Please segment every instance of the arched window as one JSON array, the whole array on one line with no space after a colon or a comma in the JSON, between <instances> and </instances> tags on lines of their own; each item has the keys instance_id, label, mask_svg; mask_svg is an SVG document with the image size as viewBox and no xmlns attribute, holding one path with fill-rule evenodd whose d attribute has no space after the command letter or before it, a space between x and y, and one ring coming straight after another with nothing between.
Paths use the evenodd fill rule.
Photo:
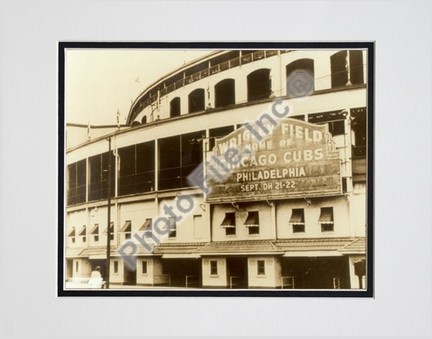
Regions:
<instances>
[{"instance_id":1,"label":"arched window","mask_svg":"<svg viewBox=\"0 0 432 339\"><path fill-rule=\"evenodd\" d=\"M352 51L341 51L336 53L331 56L331 84L332 88L350 85L351 84L364 84L363 65L363 60L362 51Z\"/></svg>"},{"instance_id":2,"label":"arched window","mask_svg":"<svg viewBox=\"0 0 432 339\"><path fill-rule=\"evenodd\" d=\"M235 83L234 79L226 79L221 81L215 85L215 107L221 107L233 104L235 104Z\"/></svg>"},{"instance_id":3,"label":"arched window","mask_svg":"<svg viewBox=\"0 0 432 339\"><path fill-rule=\"evenodd\" d=\"M270 69L260 69L250 73L247 77L247 85L248 101L250 101L268 98L270 97L271 93Z\"/></svg>"},{"instance_id":4,"label":"arched window","mask_svg":"<svg viewBox=\"0 0 432 339\"><path fill-rule=\"evenodd\" d=\"M308 59L300 59L292 62L286 66L286 92L288 96L293 97L301 97L312 94L314 91L314 62L312 59Z\"/></svg>"},{"instance_id":5,"label":"arched window","mask_svg":"<svg viewBox=\"0 0 432 339\"><path fill-rule=\"evenodd\" d=\"M142 125L138 122L140 121L135 121L137 120L133 121L131 125L132 127L136 127Z\"/></svg>"},{"instance_id":6,"label":"arched window","mask_svg":"<svg viewBox=\"0 0 432 339\"><path fill-rule=\"evenodd\" d=\"M146 124L147 122L147 116L144 115L142 118L141 122L142 124Z\"/></svg>"},{"instance_id":7,"label":"arched window","mask_svg":"<svg viewBox=\"0 0 432 339\"><path fill-rule=\"evenodd\" d=\"M189 113L195 113L193 112L203 111L205 108L205 106L204 89L200 88L193 91L189 94Z\"/></svg>"},{"instance_id":8,"label":"arched window","mask_svg":"<svg viewBox=\"0 0 432 339\"><path fill-rule=\"evenodd\" d=\"M170 101L170 117L173 117L180 116L181 112L180 105L180 99L178 96Z\"/></svg>"}]
</instances>

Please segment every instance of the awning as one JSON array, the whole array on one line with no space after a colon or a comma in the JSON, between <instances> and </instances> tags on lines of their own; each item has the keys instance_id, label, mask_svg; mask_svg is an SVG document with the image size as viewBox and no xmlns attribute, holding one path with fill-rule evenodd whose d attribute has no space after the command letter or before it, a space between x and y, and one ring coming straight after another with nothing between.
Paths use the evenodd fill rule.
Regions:
<instances>
[{"instance_id":1,"label":"awning","mask_svg":"<svg viewBox=\"0 0 432 339\"><path fill-rule=\"evenodd\" d=\"M162 255L162 259L196 259L200 258L200 256L199 254L187 253L176 253L174 254L164 254Z\"/></svg>"},{"instance_id":2,"label":"awning","mask_svg":"<svg viewBox=\"0 0 432 339\"><path fill-rule=\"evenodd\" d=\"M235 222L235 213L226 213L224 218L220 226L223 228L234 228L236 227Z\"/></svg>"},{"instance_id":3,"label":"awning","mask_svg":"<svg viewBox=\"0 0 432 339\"><path fill-rule=\"evenodd\" d=\"M120 232L131 232L131 221L129 220L128 219L120 230Z\"/></svg>"},{"instance_id":4,"label":"awning","mask_svg":"<svg viewBox=\"0 0 432 339\"><path fill-rule=\"evenodd\" d=\"M299 257L327 257L342 256L343 254L337 250L329 251L324 250L322 251L289 251L282 255L282 257L290 257L294 258Z\"/></svg>"},{"instance_id":5,"label":"awning","mask_svg":"<svg viewBox=\"0 0 432 339\"><path fill-rule=\"evenodd\" d=\"M333 208L321 208L321 213L319 219L319 223L322 224L333 224L334 219L333 218Z\"/></svg>"},{"instance_id":6,"label":"awning","mask_svg":"<svg viewBox=\"0 0 432 339\"><path fill-rule=\"evenodd\" d=\"M139 230L140 231L151 230L152 223L152 219L146 219L144 223Z\"/></svg>"},{"instance_id":7,"label":"awning","mask_svg":"<svg viewBox=\"0 0 432 339\"><path fill-rule=\"evenodd\" d=\"M86 234L86 226L84 225L82 229L79 233L79 236L85 236Z\"/></svg>"},{"instance_id":8,"label":"awning","mask_svg":"<svg viewBox=\"0 0 432 339\"><path fill-rule=\"evenodd\" d=\"M259 216L258 212L254 212L256 211L252 212L248 212L248 216L244 224L247 227L255 227L259 226Z\"/></svg>"},{"instance_id":9,"label":"awning","mask_svg":"<svg viewBox=\"0 0 432 339\"><path fill-rule=\"evenodd\" d=\"M113 234L114 230L114 224L112 221L110 224L110 233ZM104 231L104 233L107 233L107 227Z\"/></svg>"},{"instance_id":10,"label":"awning","mask_svg":"<svg viewBox=\"0 0 432 339\"><path fill-rule=\"evenodd\" d=\"M292 224L304 224L304 211L301 209L294 209L293 208L292 213L289 223Z\"/></svg>"},{"instance_id":11,"label":"awning","mask_svg":"<svg viewBox=\"0 0 432 339\"><path fill-rule=\"evenodd\" d=\"M72 230L68 235L70 237L74 237L75 235L75 227L73 227Z\"/></svg>"},{"instance_id":12,"label":"awning","mask_svg":"<svg viewBox=\"0 0 432 339\"><path fill-rule=\"evenodd\" d=\"M89 234L96 235L99 233L99 225L97 224L96 223L90 232L91 233Z\"/></svg>"},{"instance_id":13,"label":"awning","mask_svg":"<svg viewBox=\"0 0 432 339\"><path fill-rule=\"evenodd\" d=\"M239 240L237 241L220 241L208 243L208 244L197 251L203 256L218 255L253 255L282 254L284 252L275 247L271 240Z\"/></svg>"}]
</instances>

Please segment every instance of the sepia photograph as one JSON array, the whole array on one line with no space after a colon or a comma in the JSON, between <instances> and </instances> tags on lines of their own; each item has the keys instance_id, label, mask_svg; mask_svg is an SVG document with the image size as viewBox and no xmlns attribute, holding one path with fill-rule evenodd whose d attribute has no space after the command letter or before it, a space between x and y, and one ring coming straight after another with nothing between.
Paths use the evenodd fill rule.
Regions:
<instances>
[{"instance_id":1,"label":"sepia photograph","mask_svg":"<svg viewBox=\"0 0 432 339\"><path fill-rule=\"evenodd\" d=\"M373 270L374 49L374 42L305 43L135 43L59 42L59 167L58 296L240 296L373 297Z\"/></svg>"}]
</instances>

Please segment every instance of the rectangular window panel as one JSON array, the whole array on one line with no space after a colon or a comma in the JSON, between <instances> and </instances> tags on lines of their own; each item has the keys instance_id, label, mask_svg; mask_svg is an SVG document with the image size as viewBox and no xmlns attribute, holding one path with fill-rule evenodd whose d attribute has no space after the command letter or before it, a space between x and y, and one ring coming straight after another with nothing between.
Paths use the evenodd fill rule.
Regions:
<instances>
[{"instance_id":1,"label":"rectangular window panel","mask_svg":"<svg viewBox=\"0 0 432 339\"><path fill-rule=\"evenodd\" d=\"M257 274L260 275L265 275L265 261L263 260L257 260Z\"/></svg>"},{"instance_id":2,"label":"rectangular window panel","mask_svg":"<svg viewBox=\"0 0 432 339\"><path fill-rule=\"evenodd\" d=\"M356 84L363 84L364 82L363 65L363 55L362 51L356 50L352 50L349 52L350 68L350 80L353 85Z\"/></svg>"},{"instance_id":3,"label":"rectangular window panel","mask_svg":"<svg viewBox=\"0 0 432 339\"><path fill-rule=\"evenodd\" d=\"M159 189L164 189L177 188L181 187L181 143L180 136L175 136L173 137L161 139L158 141L159 145Z\"/></svg>"},{"instance_id":4,"label":"rectangular window panel","mask_svg":"<svg viewBox=\"0 0 432 339\"><path fill-rule=\"evenodd\" d=\"M211 129L209 131L209 138L210 136L209 145L209 150L212 150L215 145L215 139L218 138L225 136L229 134L234 131L234 126L224 126L226 127L222 127Z\"/></svg>"},{"instance_id":5,"label":"rectangular window panel","mask_svg":"<svg viewBox=\"0 0 432 339\"><path fill-rule=\"evenodd\" d=\"M95 200L106 199L108 190L108 151L106 153L94 156L90 158L89 157L90 175L89 200ZM112 154L111 159L111 197L115 196L114 195L115 175L115 158Z\"/></svg>"},{"instance_id":6,"label":"rectangular window panel","mask_svg":"<svg viewBox=\"0 0 432 339\"><path fill-rule=\"evenodd\" d=\"M236 220L235 213L233 212L228 212L230 213L226 213L221 225L221 227L225 229L225 234L228 235L235 235L236 233Z\"/></svg>"},{"instance_id":7,"label":"rectangular window panel","mask_svg":"<svg viewBox=\"0 0 432 339\"><path fill-rule=\"evenodd\" d=\"M258 234L259 234L259 212L257 211L252 211L248 213L248 216L244 224L248 229L249 235Z\"/></svg>"},{"instance_id":8,"label":"rectangular window panel","mask_svg":"<svg viewBox=\"0 0 432 339\"><path fill-rule=\"evenodd\" d=\"M147 261L142 261L142 274L147 274Z\"/></svg>"},{"instance_id":9,"label":"rectangular window panel","mask_svg":"<svg viewBox=\"0 0 432 339\"><path fill-rule=\"evenodd\" d=\"M119 184L119 195L123 195L132 194L136 192L135 176L136 170L136 164L135 157L136 149L135 145L127 147L121 148L118 150L120 158Z\"/></svg>"},{"instance_id":10,"label":"rectangular window panel","mask_svg":"<svg viewBox=\"0 0 432 339\"><path fill-rule=\"evenodd\" d=\"M155 187L155 145L154 141L143 143L136 145L136 188L138 193L154 191Z\"/></svg>"},{"instance_id":11,"label":"rectangular window panel","mask_svg":"<svg viewBox=\"0 0 432 339\"><path fill-rule=\"evenodd\" d=\"M331 63L331 84L332 88L346 86L348 80L348 76L346 66L347 51L341 51L332 55L330 59Z\"/></svg>"},{"instance_id":12,"label":"rectangular window panel","mask_svg":"<svg viewBox=\"0 0 432 339\"><path fill-rule=\"evenodd\" d=\"M215 260L211 260L210 263L210 274L213 275L217 275L218 273L218 264L217 266L218 262Z\"/></svg>"},{"instance_id":13,"label":"rectangular window panel","mask_svg":"<svg viewBox=\"0 0 432 339\"><path fill-rule=\"evenodd\" d=\"M118 261L114 261L113 264L114 268L113 266L114 273L118 273Z\"/></svg>"},{"instance_id":14,"label":"rectangular window panel","mask_svg":"<svg viewBox=\"0 0 432 339\"><path fill-rule=\"evenodd\" d=\"M305 231L304 209L294 209L293 208L291 217L289 222L292 226L293 230L293 233L304 233Z\"/></svg>"},{"instance_id":15,"label":"rectangular window panel","mask_svg":"<svg viewBox=\"0 0 432 339\"><path fill-rule=\"evenodd\" d=\"M333 121L328 123L329 128L329 132L333 135L331 136L341 135L345 134L345 122L342 120L338 121Z\"/></svg>"},{"instance_id":16,"label":"rectangular window panel","mask_svg":"<svg viewBox=\"0 0 432 339\"><path fill-rule=\"evenodd\" d=\"M67 201L68 205L70 205L85 202L86 200L86 158L80 161L67 166L67 176L68 180L67 185Z\"/></svg>"},{"instance_id":17,"label":"rectangular window panel","mask_svg":"<svg viewBox=\"0 0 432 339\"><path fill-rule=\"evenodd\" d=\"M181 135L181 184L183 188L189 186L187 178L190 173L202 162L202 152L203 154L202 145L202 140L205 136L205 131L198 131L192 133Z\"/></svg>"},{"instance_id":18,"label":"rectangular window panel","mask_svg":"<svg viewBox=\"0 0 432 339\"><path fill-rule=\"evenodd\" d=\"M177 228L176 221L174 217L169 217L170 227L169 238L175 238L177 235Z\"/></svg>"},{"instance_id":19,"label":"rectangular window panel","mask_svg":"<svg viewBox=\"0 0 432 339\"><path fill-rule=\"evenodd\" d=\"M320 212L319 222L321 226L321 231L324 232L329 232L334 231L334 229L333 208L331 207L325 207L321 208L321 214Z\"/></svg>"}]
</instances>

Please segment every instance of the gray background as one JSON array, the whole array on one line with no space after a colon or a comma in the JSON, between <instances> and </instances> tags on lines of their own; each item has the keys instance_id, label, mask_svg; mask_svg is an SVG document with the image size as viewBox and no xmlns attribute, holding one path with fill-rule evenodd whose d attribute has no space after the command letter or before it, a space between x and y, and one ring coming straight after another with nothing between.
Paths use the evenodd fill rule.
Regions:
<instances>
[{"instance_id":1,"label":"gray background","mask_svg":"<svg viewBox=\"0 0 432 339\"><path fill-rule=\"evenodd\" d=\"M341 2L285 2L281 1L251 2L226 2L78 1L2 1L1 6L1 150L0 297L0 335L83 335L87 334L114 335L246 335L408 335L431 334L431 55L431 19L432 7L430 2L363 1ZM376 175L375 254L375 299L261 298L56 298L57 251L57 41L182 41L186 40L203 41L376 41Z\"/></svg>"}]
</instances>

